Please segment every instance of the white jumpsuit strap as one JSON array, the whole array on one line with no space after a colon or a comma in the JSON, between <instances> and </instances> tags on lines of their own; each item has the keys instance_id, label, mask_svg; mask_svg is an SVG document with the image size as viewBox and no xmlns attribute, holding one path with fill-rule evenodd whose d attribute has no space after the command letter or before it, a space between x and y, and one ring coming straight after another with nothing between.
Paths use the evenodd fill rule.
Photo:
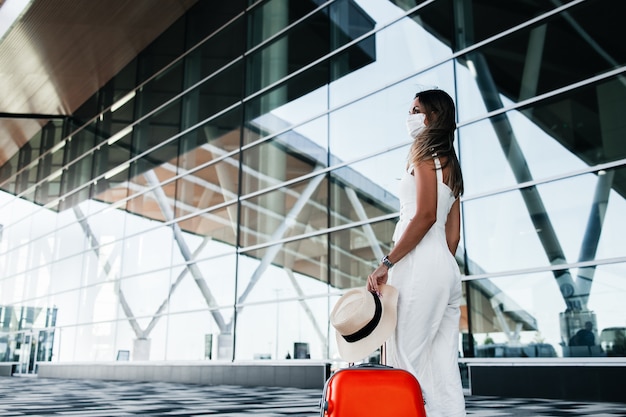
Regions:
<instances>
[{"instance_id":1,"label":"white jumpsuit strap","mask_svg":"<svg viewBox=\"0 0 626 417\"><path fill-rule=\"evenodd\" d=\"M436 169L436 173L438 182L442 182L443 184L443 176L441 164L439 159L436 153L432 155L434 156L433 157Z\"/></svg>"}]
</instances>

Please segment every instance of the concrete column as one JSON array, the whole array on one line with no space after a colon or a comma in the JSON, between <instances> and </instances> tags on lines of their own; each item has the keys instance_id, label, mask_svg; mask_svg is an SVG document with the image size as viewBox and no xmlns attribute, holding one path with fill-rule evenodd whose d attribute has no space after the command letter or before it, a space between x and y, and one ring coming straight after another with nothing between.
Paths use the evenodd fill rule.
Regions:
<instances>
[{"instance_id":1,"label":"concrete column","mask_svg":"<svg viewBox=\"0 0 626 417\"><path fill-rule=\"evenodd\" d=\"M133 346L133 351L132 360L137 361L146 361L150 359L150 355L151 339L134 339Z\"/></svg>"}]
</instances>

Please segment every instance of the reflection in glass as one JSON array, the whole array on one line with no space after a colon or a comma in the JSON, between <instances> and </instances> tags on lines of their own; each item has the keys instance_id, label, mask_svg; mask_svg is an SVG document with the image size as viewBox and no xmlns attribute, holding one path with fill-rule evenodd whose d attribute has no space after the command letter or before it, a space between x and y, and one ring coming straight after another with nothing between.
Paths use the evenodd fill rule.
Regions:
<instances>
[{"instance_id":1,"label":"reflection in glass","mask_svg":"<svg viewBox=\"0 0 626 417\"><path fill-rule=\"evenodd\" d=\"M331 233L330 237L331 247L330 257L331 271L331 284L334 288L343 289L364 286L368 276L378 264L379 259L391 249L391 237L395 227L396 219L369 224Z\"/></svg>"},{"instance_id":2,"label":"reflection in glass","mask_svg":"<svg viewBox=\"0 0 626 417\"><path fill-rule=\"evenodd\" d=\"M174 186L175 193L173 197L176 207L175 218L191 214L197 211L232 201L237 198L238 184L238 160L234 158L227 159L208 165L204 168L190 172L176 180ZM180 158L181 162L189 163L193 161L192 167L204 165L214 157L215 153L219 153L219 149L212 149L208 147L197 150L190 155ZM179 166L178 175L185 174L185 170ZM231 220L236 222L235 216Z\"/></svg>"},{"instance_id":3,"label":"reflection in glass","mask_svg":"<svg viewBox=\"0 0 626 417\"><path fill-rule=\"evenodd\" d=\"M331 176L331 223L333 227L349 223L363 221L381 216L397 213L400 207L398 198L396 198L398 181L402 173L407 149L403 147L393 152L384 153L357 163L332 171Z\"/></svg>"},{"instance_id":4,"label":"reflection in glass","mask_svg":"<svg viewBox=\"0 0 626 417\"><path fill-rule=\"evenodd\" d=\"M328 7L314 13L285 33L254 51L248 57L247 94L261 90L287 76L298 71L362 35L373 28L373 21L353 0L338 0ZM267 3L253 12L253 41L260 36L264 37L273 34L289 23L293 7L285 7L286 3L274 1ZM331 60L331 81L352 71L359 66L359 62L371 62L375 57L373 37L346 50ZM319 79L326 79L329 74L319 73ZM293 13L299 14L301 8L295 5ZM263 13L263 19L254 18ZM307 48L301 48L305 43Z\"/></svg>"},{"instance_id":5,"label":"reflection in glass","mask_svg":"<svg viewBox=\"0 0 626 417\"><path fill-rule=\"evenodd\" d=\"M222 333L210 318L207 311L199 311L190 313L178 314L170 314L167 318L167 340L166 349L167 355L166 360L179 360L196 361L218 359L227 360L231 357L220 357L220 351L232 352L231 340L222 336L227 333ZM227 317L232 317L232 309L227 310L226 309L216 312ZM193 369L189 369L188 372L193 372ZM222 345L227 342L226 346Z\"/></svg>"},{"instance_id":6,"label":"reflection in glass","mask_svg":"<svg viewBox=\"0 0 626 417\"><path fill-rule=\"evenodd\" d=\"M464 233L457 258L464 272L466 304L462 307L460 351L467 357L622 357L621 332L624 328L624 220L626 187L623 66L626 60L621 38L605 28L622 28L623 1L601 8L597 2L459 1L332 1L237 0L226 2L199 2L79 107L65 108L71 116L48 121L4 119L17 130L0 172L0 308L8 309L57 309L55 343L41 351L59 361L93 360L110 361L127 351L131 360L182 360L286 358L338 359L327 324L329 310L344 289L365 285L365 278L389 249L398 211L397 181L404 170L409 143L404 121L414 93L426 88L439 87L454 96L459 116L458 146L467 189L462 201ZM50 326L37 318L31 326ZM15 320L7 322L15 336Z\"/></svg>"},{"instance_id":7,"label":"reflection in glass","mask_svg":"<svg viewBox=\"0 0 626 417\"><path fill-rule=\"evenodd\" d=\"M324 175L318 175L317 177L246 199L242 201L242 208L240 238L240 245L245 247L278 240L316 230L327 228L327 183ZM247 181L257 181L252 175ZM274 161L274 163L280 166L280 162ZM252 190L258 187L250 186Z\"/></svg>"},{"instance_id":8,"label":"reflection in glass","mask_svg":"<svg viewBox=\"0 0 626 417\"><path fill-rule=\"evenodd\" d=\"M319 360L327 357L328 342L327 338L328 306L326 299L284 300L284 294L282 288L273 288L272 303L247 306L238 317L238 329L236 341L236 357L243 360L260 359L314 359Z\"/></svg>"},{"instance_id":9,"label":"reflection in glass","mask_svg":"<svg viewBox=\"0 0 626 417\"><path fill-rule=\"evenodd\" d=\"M318 88L318 89L275 108L250 120L244 132L244 143L249 144L270 135L281 134L282 138L300 142L298 147L311 148L307 144L303 143L303 139L308 139L323 148L327 148L327 117L322 116L302 125L298 124L322 113L327 109L327 88ZM310 149L305 152L317 155L317 151ZM253 99L252 106L256 106L257 101ZM288 130L294 126L298 126L292 131Z\"/></svg>"},{"instance_id":10,"label":"reflection in glass","mask_svg":"<svg viewBox=\"0 0 626 417\"><path fill-rule=\"evenodd\" d=\"M619 257L621 244L618 235L626 230L623 222L617 219L619 213L626 209L626 205L619 186L613 179L623 174L624 168L575 176L570 178L464 202L465 237L468 256L473 263L468 267L471 273L493 272L593 260L599 254L604 258ZM561 276L564 292L569 286L569 278Z\"/></svg>"},{"instance_id":11,"label":"reflection in glass","mask_svg":"<svg viewBox=\"0 0 626 417\"><path fill-rule=\"evenodd\" d=\"M210 36L189 54L185 58L185 76L184 81L186 89L191 86L225 67L243 55L244 51L244 35L246 31L244 26L245 20L242 16L234 20L217 32L213 32ZM204 21L198 25L205 26L207 22ZM195 30L192 36L197 35ZM211 6L215 7L217 5L213 4Z\"/></svg>"},{"instance_id":12,"label":"reflection in glass","mask_svg":"<svg viewBox=\"0 0 626 417\"><path fill-rule=\"evenodd\" d=\"M328 156L325 149L295 132L290 131L275 138L243 151L243 161L245 165L242 174L242 191L244 195L277 185L283 182L293 180L325 167Z\"/></svg>"},{"instance_id":13,"label":"reflection in glass","mask_svg":"<svg viewBox=\"0 0 626 417\"><path fill-rule=\"evenodd\" d=\"M235 202L216 209L202 212L194 216L179 221L178 226L184 231L231 245L235 245L237 229L237 207Z\"/></svg>"},{"instance_id":14,"label":"reflection in glass","mask_svg":"<svg viewBox=\"0 0 626 417\"><path fill-rule=\"evenodd\" d=\"M282 0L271 0L263 2L256 7L252 9L248 16L248 49L251 49L281 31L288 25L293 23L313 11L316 7L314 2L302 1L292 2L286 7L286 3Z\"/></svg>"},{"instance_id":15,"label":"reflection in glass","mask_svg":"<svg viewBox=\"0 0 626 417\"><path fill-rule=\"evenodd\" d=\"M620 141L626 129L618 112L613 111L615 100L622 90L617 79L610 79L599 83L568 92L526 107L461 127L459 133L463 168L468 186L465 191L469 195L582 169L598 164L610 162L626 157L626 152Z\"/></svg>"},{"instance_id":16,"label":"reflection in glass","mask_svg":"<svg viewBox=\"0 0 626 417\"><path fill-rule=\"evenodd\" d=\"M620 331L625 329L622 318L626 312L623 308L615 310L615 305L624 305L621 301L626 293L626 282L624 278L624 264L611 264L594 267L586 272L587 279L579 279L575 282L577 291L584 286L589 290L589 304L580 310L566 308L566 298L561 294L557 280L548 272L468 281L471 331L474 339L473 354L477 357L577 357L623 356ZM581 269L571 269L570 274L580 277Z\"/></svg>"},{"instance_id":17,"label":"reflection in glass","mask_svg":"<svg viewBox=\"0 0 626 417\"><path fill-rule=\"evenodd\" d=\"M268 301L276 297L270 289L281 288L283 297L300 297L304 295L318 295L327 292L327 287L323 284L327 282L328 242L326 235L319 235L244 252L239 260L238 305L248 302Z\"/></svg>"}]
</instances>

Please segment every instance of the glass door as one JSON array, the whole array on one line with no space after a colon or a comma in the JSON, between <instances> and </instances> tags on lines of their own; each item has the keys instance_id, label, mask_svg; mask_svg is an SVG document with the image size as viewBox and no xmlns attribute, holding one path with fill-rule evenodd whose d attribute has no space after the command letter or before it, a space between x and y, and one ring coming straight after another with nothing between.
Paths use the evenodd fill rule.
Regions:
<instances>
[{"instance_id":1,"label":"glass door","mask_svg":"<svg viewBox=\"0 0 626 417\"><path fill-rule=\"evenodd\" d=\"M36 357L37 353L38 339L36 336L36 332L32 330L24 330L26 331L21 331L16 334L16 340L15 353L17 357L17 363L15 371L16 374L36 374Z\"/></svg>"}]
</instances>

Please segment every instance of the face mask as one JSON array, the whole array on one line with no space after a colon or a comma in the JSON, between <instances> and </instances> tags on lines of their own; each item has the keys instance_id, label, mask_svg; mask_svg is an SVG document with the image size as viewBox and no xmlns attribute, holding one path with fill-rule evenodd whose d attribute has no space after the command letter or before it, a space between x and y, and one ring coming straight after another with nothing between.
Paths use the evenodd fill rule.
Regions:
<instances>
[{"instance_id":1,"label":"face mask","mask_svg":"<svg viewBox=\"0 0 626 417\"><path fill-rule=\"evenodd\" d=\"M407 128L408 133L411 138L415 138L419 133L425 126L424 122L425 120L425 113L418 113L416 114L409 114L406 122Z\"/></svg>"}]
</instances>

